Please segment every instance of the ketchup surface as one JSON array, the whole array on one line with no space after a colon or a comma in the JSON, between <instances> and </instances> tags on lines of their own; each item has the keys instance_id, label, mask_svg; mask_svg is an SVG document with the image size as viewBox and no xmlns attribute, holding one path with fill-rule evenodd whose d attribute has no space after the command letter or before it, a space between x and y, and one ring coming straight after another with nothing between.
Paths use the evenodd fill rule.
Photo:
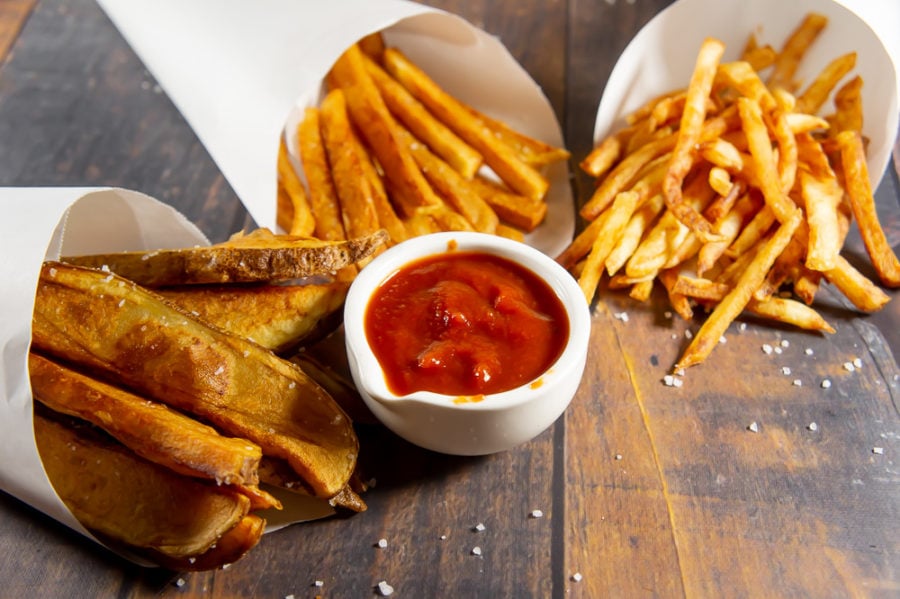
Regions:
<instances>
[{"instance_id":1,"label":"ketchup surface","mask_svg":"<svg viewBox=\"0 0 900 599\"><path fill-rule=\"evenodd\" d=\"M366 307L365 330L368 341L385 373L388 387L393 393L401 395L424 390L450 395L480 395L497 393L523 385L541 375L561 354L569 336L569 322L563 306L549 285L528 269L508 259L481 252L455 251L418 260L393 273L376 291Z\"/></svg>"}]
</instances>

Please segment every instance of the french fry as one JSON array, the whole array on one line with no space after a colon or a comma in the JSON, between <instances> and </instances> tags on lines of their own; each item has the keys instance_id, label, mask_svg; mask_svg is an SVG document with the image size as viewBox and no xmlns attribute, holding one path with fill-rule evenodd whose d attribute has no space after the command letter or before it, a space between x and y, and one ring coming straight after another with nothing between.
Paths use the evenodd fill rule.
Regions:
<instances>
[{"instance_id":1,"label":"french fry","mask_svg":"<svg viewBox=\"0 0 900 599\"><path fill-rule=\"evenodd\" d=\"M831 62L820 72L816 78L798 98L795 110L802 113L817 114L840 80L855 67L857 56L856 52L850 52L835 59Z\"/></svg>"},{"instance_id":2,"label":"french fry","mask_svg":"<svg viewBox=\"0 0 900 599\"><path fill-rule=\"evenodd\" d=\"M791 91L796 89L797 85L794 79L798 66L809 48L827 25L828 19L823 15L810 12L788 37L782 48L778 53L773 64L773 70L767 82L770 88L781 88Z\"/></svg>"},{"instance_id":3,"label":"french fry","mask_svg":"<svg viewBox=\"0 0 900 599\"><path fill-rule=\"evenodd\" d=\"M619 240L637 205L638 195L633 192L623 192L616 197L611 208L603 216L604 221L595 238L578 282L589 304L593 300L597 285L603 272L604 264L610 253Z\"/></svg>"},{"instance_id":4,"label":"french fry","mask_svg":"<svg viewBox=\"0 0 900 599\"><path fill-rule=\"evenodd\" d=\"M752 297L754 292L762 283L769 269L777 257L790 241L802 218L800 211L795 209L793 214L785 222L781 223L776 231L764 244L740 277L734 287L719 303L703 324L675 366L676 369L685 368L695 365L703 361L717 344L729 325L744 309Z\"/></svg>"},{"instance_id":5,"label":"french fry","mask_svg":"<svg viewBox=\"0 0 900 599\"><path fill-rule=\"evenodd\" d=\"M288 234L298 236L311 236L315 230L315 220L305 188L290 160L285 142L282 138L279 148L277 163L278 177L280 193L284 193L287 197L290 209L278 213L279 224Z\"/></svg>"},{"instance_id":6,"label":"french fry","mask_svg":"<svg viewBox=\"0 0 900 599\"><path fill-rule=\"evenodd\" d=\"M400 138L410 147L410 151L432 186L453 209L465 218L476 231L494 234L499 223L499 218L492 208L479 194L476 188L458 172L423 145L416 142L414 137L408 132L400 129Z\"/></svg>"},{"instance_id":7,"label":"french fry","mask_svg":"<svg viewBox=\"0 0 900 599\"><path fill-rule=\"evenodd\" d=\"M862 138L858 132L847 130L838 134L836 138L840 150L841 162L850 203L868 254L882 283L891 288L900 287L900 262L889 244L879 221L869 179Z\"/></svg>"},{"instance_id":8,"label":"french fry","mask_svg":"<svg viewBox=\"0 0 900 599\"><path fill-rule=\"evenodd\" d=\"M609 219L614 198L625 191L639 194L638 206L606 260L610 291L627 289L631 298L643 301L657 278L664 284L672 308L683 318L692 318L694 302L711 311L702 329L675 366L684 368L704 361L729 323L743 311L771 320L828 334L834 330L811 305L824 276L861 312L880 310L890 298L839 255L852 218L859 223L870 258L883 286L900 286L900 262L888 244L876 214L865 162L860 77L841 84L855 64L855 52L836 58L800 93L795 78L799 64L828 21L825 16L811 13L798 25L777 53L751 35L738 61L721 63L722 43L710 38L701 46L688 87L657 96L625 117L626 126L605 136L579 165L598 181L594 192L579 212L588 223L556 260L595 289L600 282L592 280L585 257ZM817 114L833 90L836 112L824 118ZM662 193L666 203L657 216L650 198ZM765 81L758 71L771 67L773 71ZM677 128L670 134L667 129L679 113ZM710 201L697 191L704 190L717 196Z\"/></svg>"},{"instance_id":9,"label":"french fry","mask_svg":"<svg viewBox=\"0 0 900 599\"><path fill-rule=\"evenodd\" d=\"M382 95L390 112L419 139L457 171L464 179L472 179L483 163L483 157L442 122L435 118L416 98L372 60L365 60L366 68Z\"/></svg>"},{"instance_id":10,"label":"french fry","mask_svg":"<svg viewBox=\"0 0 900 599\"><path fill-rule=\"evenodd\" d=\"M303 169L309 190L309 199L315 222L315 236L324 240L342 240L347 238L341 218L340 205L329 165L320 127L319 109L311 107L305 110L304 117L298 126L298 145Z\"/></svg>"},{"instance_id":11,"label":"french fry","mask_svg":"<svg viewBox=\"0 0 900 599\"><path fill-rule=\"evenodd\" d=\"M835 92L834 102L837 112L825 118L830 125L829 135L835 135L840 132L846 130L862 132L863 122L862 97L861 92L863 81L861 76L856 76Z\"/></svg>"},{"instance_id":12,"label":"french fry","mask_svg":"<svg viewBox=\"0 0 900 599\"><path fill-rule=\"evenodd\" d=\"M464 106L441 87L395 48L387 48L384 54L384 67L432 112L482 155L486 164L513 190L533 200L544 199L550 183L541 173L518 157L513 149L500 139Z\"/></svg>"},{"instance_id":13,"label":"french fry","mask_svg":"<svg viewBox=\"0 0 900 599\"><path fill-rule=\"evenodd\" d=\"M358 46L353 45L335 62L329 75L333 88L340 88L346 97L348 111L354 124L358 127L368 146L379 162L390 185L395 191L394 200L403 216L409 216L416 208L439 205L440 201L425 179L405 145L398 138L397 125L366 68L362 53ZM382 57L387 60L391 49L386 49Z\"/></svg>"},{"instance_id":14,"label":"french fry","mask_svg":"<svg viewBox=\"0 0 900 599\"><path fill-rule=\"evenodd\" d=\"M546 217L548 207L546 202L532 199L514 193L499 184L480 176L476 176L470 182L471 187L475 190L497 215L503 223L527 232L533 232Z\"/></svg>"},{"instance_id":15,"label":"french fry","mask_svg":"<svg viewBox=\"0 0 900 599\"><path fill-rule=\"evenodd\" d=\"M699 143L706 114L706 103L712 87L719 60L724 52L724 43L708 37L702 44L688 88L685 104L669 169L663 181L663 191L666 204L670 212L705 242L715 237L711 233L711 226L682 196L682 184L693 164L693 149Z\"/></svg>"},{"instance_id":16,"label":"french fry","mask_svg":"<svg viewBox=\"0 0 900 599\"><path fill-rule=\"evenodd\" d=\"M332 90L322 102L320 116L323 139L340 205L343 228L349 238L370 234L380 227L374 199L375 192L367 176L363 162L365 158L359 151L359 146L347 112L345 93L341 90Z\"/></svg>"}]
</instances>

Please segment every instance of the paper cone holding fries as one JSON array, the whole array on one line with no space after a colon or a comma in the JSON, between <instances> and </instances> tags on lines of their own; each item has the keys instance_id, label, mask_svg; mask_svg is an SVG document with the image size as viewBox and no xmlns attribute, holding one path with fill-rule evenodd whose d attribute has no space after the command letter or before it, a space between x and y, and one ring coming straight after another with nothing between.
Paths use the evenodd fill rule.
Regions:
<instances>
[{"instance_id":1,"label":"paper cone holding fries","mask_svg":"<svg viewBox=\"0 0 900 599\"><path fill-rule=\"evenodd\" d=\"M322 98L324 77L333 63L350 44L370 33L383 30L387 42L402 49L459 99L533 137L561 147L562 137L551 107L535 83L508 54L500 42L456 16L408 2L348 2L327 6L311 2L267 2L249 7L241 3L156 3L103 1L105 9L187 119L259 226L275 229L277 155L282 134L295 129L305 107L317 104ZM7 257L3 270L10 283L3 292L3 348L2 455L5 463L17 466L0 471L0 488L90 538L97 540L60 500L46 476L35 442L32 423L34 404L29 383L28 358L35 293L43 260L69 255L206 246L204 234L174 210L138 192L118 189L35 188L0 190L0 206L13 217L2 243ZM550 209L545 224L528 236L528 241L551 255L568 241L574 227L574 210L565 162L547 170L550 187L545 199ZM267 529L332 513L332 508L320 499L306 501L301 497L291 509L270 515Z\"/></svg>"}]
</instances>

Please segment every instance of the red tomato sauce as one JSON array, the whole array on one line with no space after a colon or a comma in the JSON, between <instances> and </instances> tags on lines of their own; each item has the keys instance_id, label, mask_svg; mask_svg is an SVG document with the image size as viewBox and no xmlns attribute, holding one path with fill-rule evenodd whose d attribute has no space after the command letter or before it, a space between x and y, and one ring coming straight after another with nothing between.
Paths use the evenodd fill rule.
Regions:
<instances>
[{"instance_id":1,"label":"red tomato sauce","mask_svg":"<svg viewBox=\"0 0 900 599\"><path fill-rule=\"evenodd\" d=\"M549 285L528 269L508 259L480 252L455 251L422 259L405 266L392 275L378 288L369 302L365 317L365 330L368 341L384 371L388 388L398 396L423 390L444 394L470 396L497 393L520 386L540 376L561 354L569 336L569 322L564 307Z\"/></svg>"}]
</instances>

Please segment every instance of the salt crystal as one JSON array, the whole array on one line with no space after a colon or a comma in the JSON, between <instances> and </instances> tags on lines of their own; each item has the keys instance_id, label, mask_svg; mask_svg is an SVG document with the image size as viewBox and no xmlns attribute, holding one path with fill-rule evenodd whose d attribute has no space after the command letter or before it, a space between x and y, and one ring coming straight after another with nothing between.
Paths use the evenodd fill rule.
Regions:
<instances>
[{"instance_id":1,"label":"salt crystal","mask_svg":"<svg viewBox=\"0 0 900 599\"><path fill-rule=\"evenodd\" d=\"M380 581L377 585L377 590L380 596L391 596L394 592L394 588L389 584L385 581Z\"/></svg>"},{"instance_id":2,"label":"salt crystal","mask_svg":"<svg viewBox=\"0 0 900 599\"><path fill-rule=\"evenodd\" d=\"M750 431L756 433L759 431L759 427L757 422L754 421L746 428Z\"/></svg>"},{"instance_id":3,"label":"salt crystal","mask_svg":"<svg viewBox=\"0 0 900 599\"><path fill-rule=\"evenodd\" d=\"M813 355L814 354L814 350L811 348L806 348L805 350L805 354L809 356Z\"/></svg>"},{"instance_id":4,"label":"salt crystal","mask_svg":"<svg viewBox=\"0 0 900 599\"><path fill-rule=\"evenodd\" d=\"M482 555L482 551L481 547L477 546L476 546L472 548L471 553L471 554L476 556L480 556Z\"/></svg>"},{"instance_id":5,"label":"salt crystal","mask_svg":"<svg viewBox=\"0 0 900 599\"><path fill-rule=\"evenodd\" d=\"M483 523L479 523L472 528L476 532L483 532L486 528L484 524Z\"/></svg>"},{"instance_id":6,"label":"salt crystal","mask_svg":"<svg viewBox=\"0 0 900 599\"><path fill-rule=\"evenodd\" d=\"M817 423L813 422L811 422L807 427L810 431L814 432L818 430L818 426Z\"/></svg>"},{"instance_id":7,"label":"salt crystal","mask_svg":"<svg viewBox=\"0 0 900 599\"><path fill-rule=\"evenodd\" d=\"M320 580L317 580L313 583L315 587L319 587L320 588L324 586L324 581Z\"/></svg>"},{"instance_id":8,"label":"salt crystal","mask_svg":"<svg viewBox=\"0 0 900 599\"><path fill-rule=\"evenodd\" d=\"M782 339L781 342L781 346L785 348L789 347L790 345L790 344L789 340L786 339Z\"/></svg>"},{"instance_id":9,"label":"salt crystal","mask_svg":"<svg viewBox=\"0 0 900 599\"><path fill-rule=\"evenodd\" d=\"M541 509L536 509L531 511L530 516L531 518L535 518L535 519L543 517L543 513Z\"/></svg>"},{"instance_id":10,"label":"salt crystal","mask_svg":"<svg viewBox=\"0 0 900 599\"><path fill-rule=\"evenodd\" d=\"M629 320L629 316L627 312L620 312L618 313L614 313L614 317L619 320L623 322L628 322Z\"/></svg>"},{"instance_id":11,"label":"salt crystal","mask_svg":"<svg viewBox=\"0 0 900 599\"><path fill-rule=\"evenodd\" d=\"M828 379L824 379L820 384L821 388L826 389L830 388L831 386L831 381Z\"/></svg>"},{"instance_id":12,"label":"salt crystal","mask_svg":"<svg viewBox=\"0 0 900 599\"><path fill-rule=\"evenodd\" d=\"M772 353L773 351L773 347L769 344L763 344L761 347L763 352L768 355Z\"/></svg>"},{"instance_id":13,"label":"salt crystal","mask_svg":"<svg viewBox=\"0 0 900 599\"><path fill-rule=\"evenodd\" d=\"M795 379L792 381L792 385L795 386L802 386L802 381L799 379Z\"/></svg>"},{"instance_id":14,"label":"salt crystal","mask_svg":"<svg viewBox=\"0 0 900 599\"><path fill-rule=\"evenodd\" d=\"M783 353L783 351L781 347L775 347L773 350L775 354L779 355Z\"/></svg>"},{"instance_id":15,"label":"salt crystal","mask_svg":"<svg viewBox=\"0 0 900 599\"><path fill-rule=\"evenodd\" d=\"M861 368L863 364L861 359L857 357L852 362L855 368Z\"/></svg>"},{"instance_id":16,"label":"salt crystal","mask_svg":"<svg viewBox=\"0 0 900 599\"><path fill-rule=\"evenodd\" d=\"M783 375L790 375L791 373L791 368L786 366L785 366L781 368Z\"/></svg>"},{"instance_id":17,"label":"salt crystal","mask_svg":"<svg viewBox=\"0 0 900 599\"><path fill-rule=\"evenodd\" d=\"M873 447L872 452L875 454L879 455L883 455L884 451L883 447Z\"/></svg>"},{"instance_id":18,"label":"salt crystal","mask_svg":"<svg viewBox=\"0 0 900 599\"><path fill-rule=\"evenodd\" d=\"M583 578L582 574L579 572L575 572L571 577L572 581L575 582L580 582Z\"/></svg>"},{"instance_id":19,"label":"salt crystal","mask_svg":"<svg viewBox=\"0 0 900 599\"><path fill-rule=\"evenodd\" d=\"M727 343L727 340L725 336L723 335L724 336L720 336L719 341L720 344L724 344Z\"/></svg>"},{"instance_id":20,"label":"salt crystal","mask_svg":"<svg viewBox=\"0 0 900 599\"><path fill-rule=\"evenodd\" d=\"M386 548L388 545L388 541L384 538L382 538L377 541L376 546L380 548Z\"/></svg>"},{"instance_id":21,"label":"salt crystal","mask_svg":"<svg viewBox=\"0 0 900 599\"><path fill-rule=\"evenodd\" d=\"M688 330L685 330L684 333L685 338L689 340L693 338L693 334L692 331Z\"/></svg>"},{"instance_id":22,"label":"salt crystal","mask_svg":"<svg viewBox=\"0 0 900 599\"><path fill-rule=\"evenodd\" d=\"M175 583L176 586L180 588L186 584L186 582L184 578L178 578Z\"/></svg>"},{"instance_id":23,"label":"salt crystal","mask_svg":"<svg viewBox=\"0 0 900 599\"><path fill-rule=\"evenodd\" d=\"M743 332L747 330L747 323L743 323L743 322L739 324L739 328L738 326L740 332Z\"/></svg>"}]
</instances>

